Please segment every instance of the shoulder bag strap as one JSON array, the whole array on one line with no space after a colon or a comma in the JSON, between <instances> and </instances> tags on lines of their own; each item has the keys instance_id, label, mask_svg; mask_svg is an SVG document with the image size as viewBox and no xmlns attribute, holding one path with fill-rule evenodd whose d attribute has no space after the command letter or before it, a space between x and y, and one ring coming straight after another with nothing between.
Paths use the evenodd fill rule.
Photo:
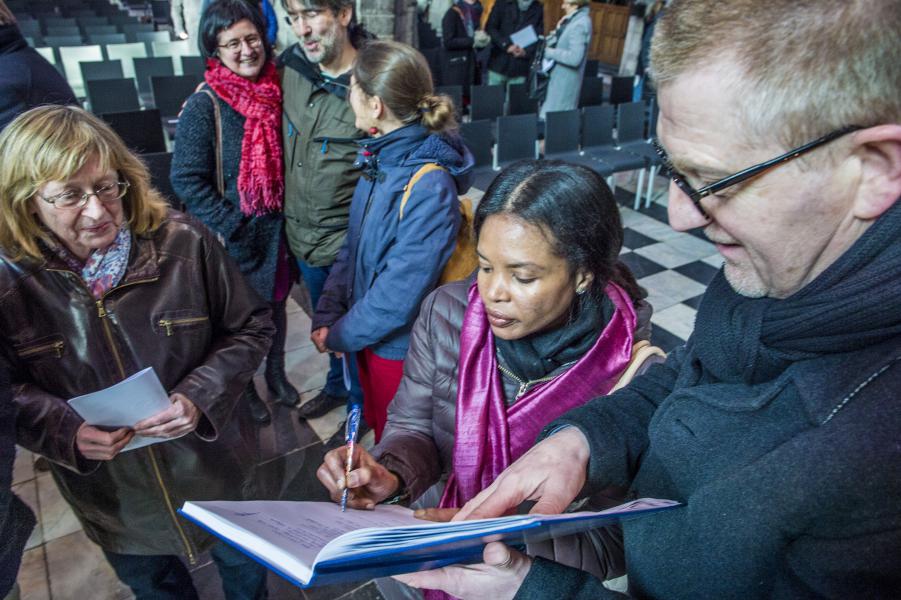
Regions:
<instances>
[{"instance_id":1,"label":"shoulder bag strap","mask_svg":"<svg viewBox=\"0 0 901 600\"><path fill-rule=\"evenodd\" d=\"M412 192L413 187L423 176L432 171L439 170L445 171L445 168L435 163L427 163L417 170L408 183L404 187L404 193L401 202L399 212L399 220L402 220L405 206Z\"/></svg>"},{"instance_id":2,"label":"shoulder bag strap","mask_svg":"<svg viewBox=\"0 0 901 600\"><path fill-rule=\"evenodd\" d=\"M222 125L220 108L216 97L211 90L207 89L200 90L210 97L214 108L215 118L216 152L216 162L217 186L219 194L224 197L225 193L225 189L224 176L222 164Z\"/></svg>"}]
</instances>

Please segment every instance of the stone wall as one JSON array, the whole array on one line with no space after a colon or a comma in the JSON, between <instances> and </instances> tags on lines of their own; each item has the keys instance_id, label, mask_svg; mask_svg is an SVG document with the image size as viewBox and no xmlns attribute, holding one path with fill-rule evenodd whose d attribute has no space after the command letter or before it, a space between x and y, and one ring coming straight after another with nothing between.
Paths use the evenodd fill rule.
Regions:
<instances>
[{"instance_id":1,"label":"stone wall","mask_svg":"<svg viewBox=\"0 0 901 600\"><path fill-rule=\"evenodd\" d=\"M395 8L396 0L357 0L357 13L360 20L366 28L380 38L387 39L394 39L395 15Z\"/></svg>"}]
</instances>

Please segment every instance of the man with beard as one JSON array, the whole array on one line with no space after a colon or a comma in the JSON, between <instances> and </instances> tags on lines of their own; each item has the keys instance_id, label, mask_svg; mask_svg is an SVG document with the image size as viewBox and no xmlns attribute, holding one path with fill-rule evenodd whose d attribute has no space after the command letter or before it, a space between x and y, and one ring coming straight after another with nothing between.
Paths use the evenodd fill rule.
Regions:
<instances>
[{"instance_id":1,"label":"man with beard","mask_svg":"<svg viewBox=\"0 0 901 600\"><path fill-rule=\"evenodd\" d=\"M630 595L639 598L898 598L901 587L901 442L901 102L901 14L897 0L769 0L764 4L751 0L674 0L655 26L651 63L661 105L657 129L663 161L670 167L669 224L678 231L702 228L725 261L701 300L690 340L621 390L571 411L547 428L543 439L462 509L456 519L495 517L526 500L535 500L534 513L564 511L573 499L612 485L629 486L630 495L677 499L685 506L622 523ZM533 560L501 544L487 545L486 564L397 577L418 587L436 587L463 599L600 599L621 597L588 574L537 558Z\"/></svg>"},{"instance_id":2,"label":"man with beard","mask_svg":"<svg viewBox=\"0 0 901 600\"><path fill-rule=\"evenodd\" d=\"M284 99L283 120L283 136L285 164L285 211L287 239L299 265L315 308L329 273L346 236L351 200L360 172L353 167L359 148L355 141L364 135L354 126L355 118L349 102L350 70L359 46L367 34L354 20L354 0L281 0L287 14L286 20L299 41L287 49L279 58ZM330 367L325 385L321 393L298 409L301 419L316 418L345 403L349 397L342 375L341 359L330 354ZM363 402L358 389L355 364L348 364L352 383L351 402Z\"/></svg>"}]
</instances>

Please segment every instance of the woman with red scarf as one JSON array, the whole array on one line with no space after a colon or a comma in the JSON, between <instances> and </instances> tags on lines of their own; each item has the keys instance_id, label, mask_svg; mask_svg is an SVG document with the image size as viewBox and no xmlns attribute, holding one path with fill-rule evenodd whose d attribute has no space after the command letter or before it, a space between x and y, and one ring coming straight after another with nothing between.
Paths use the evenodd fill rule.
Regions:
<instances>
[{"instance_id":1,"label":"woman with red scarf","mask_svg":"<svg viewBox=\"0 0 901 600\"><path fill-rule=\"evenodd\" d=\"M457 509L487 486L509 465L527 451L545 426L566 411L608 393L648 355L650 306L642 300L644 293L618 258L623 239L622 223L612 194L600 175L584 167L553 161L522 161L502 171L486 191L476 211L474 224L480 267L471 279L442 286L425 299L413 329L401 384L389 408L383 439L369 452L355 447L354 466L345 485L350 489L348 505L367 509L380 502L416 502L415 506ZM620 533L606 530L530 545L528 552L587 570L604 579L621 575L624 568ZM344 447L329 452L316 475L337 499L344 487ZM609 489L591 498L591 509L601 509L618 502L623 490Z\"/></svg>"},{"instance_id":2,"label":"woman with red scarf","mask_svg":"<svg viewBox=\"0 0 901 600\"><path fill-rule=\"evenodd\" d=\"M199 47L207 62L204 85L187 100L178 124L171 176L172 186L188 210L216 234L251 285L271 305L276 331L266 362L265 377L270 393L279 402L293 407L299 400L298 392L287 380L284 363L286 324L285 304L291 283L288 252L283 235L283 212L284 186L281 132L282 94L262 14L253 5L242 0L216 0L205 10L200 24ZM255 420L263 424L271 419L252 382L246 388L245 399Z\"/></svg>"}]
</instances>

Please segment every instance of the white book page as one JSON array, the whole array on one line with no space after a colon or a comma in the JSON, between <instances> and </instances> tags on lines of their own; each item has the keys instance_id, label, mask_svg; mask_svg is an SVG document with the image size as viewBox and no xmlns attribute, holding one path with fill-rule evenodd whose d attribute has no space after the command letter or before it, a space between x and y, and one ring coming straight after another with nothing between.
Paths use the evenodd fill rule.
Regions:
<instances>
[{"instance_id":1,"label":"white book page","mask_svg":"<svg viewBox=\"0 0 901 600\"><path fill-rule=\"evenodd\" d=\"M149 367L114 385L99 391L70 399L68 403L89 425L110 428L131 427L142 420L155 415L172 406L169 397L152 367ZM123 448L123 452L172 439L136 436Z\"/></svg>"},{"instance_id":2,"label":"white book page","mask_svg":"<svg viewBox=\"0 0 901 600\"><path fill-rule=\"evenodd\" d=\"M255 555L308 582L320 552L329 542L348 532L363 529L394 527L406 525L420 525L422 521L413 517L413 511L404 507L379 505L372 511L348 510L342 513L338 504L315 502L263 501L227 502L186 502L182 511L225 535Z\"/></svg>"}]
</instances>

